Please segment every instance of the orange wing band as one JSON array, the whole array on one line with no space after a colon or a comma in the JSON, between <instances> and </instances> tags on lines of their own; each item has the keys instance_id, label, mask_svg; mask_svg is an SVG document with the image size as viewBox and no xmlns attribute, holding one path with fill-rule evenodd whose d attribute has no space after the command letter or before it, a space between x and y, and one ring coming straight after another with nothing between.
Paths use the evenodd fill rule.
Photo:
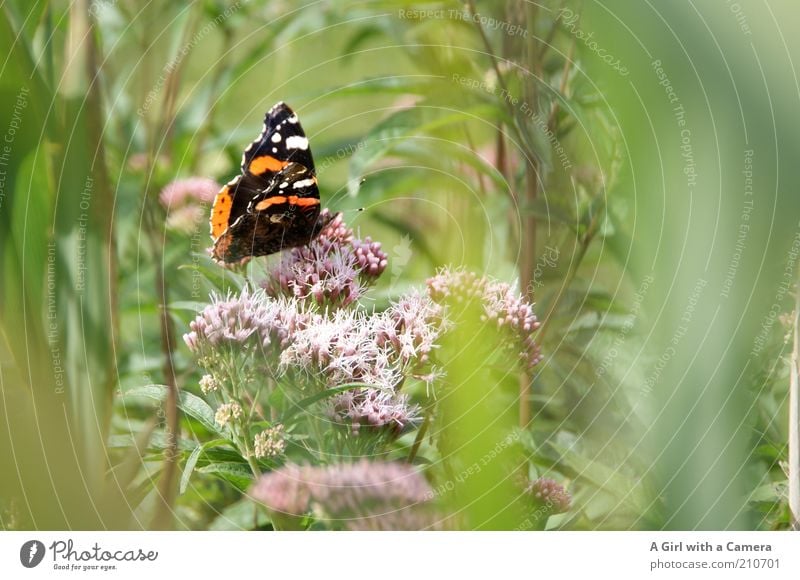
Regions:
<instances>
[{"instance_id":1,"label":"orange wing band","mask_svg":"<svg viewBox=\"0 0 800 580\"><path fill-rule=\"evenodd\" d=\"M216 196L212 208L210 222L211 229L210 232L213 239L217 239L227 230L232 204L232 197L229 192L229 188L226 184Z\"/></svg>"},{"instance_id":2,"label":"orange wing band","mask_svg":"<svg viewBox=\"0 0 800 580\"><path fill-rule=\"evenodd\" d=\"M255 211L263 211L274 205L285 204L296 205L300 207L307 207L319 204L321 200L314 198L303 198L296 196L273 196L260 201L255 207Z\"/></svg>"},{"instance_id":3,"label":"orange wing band","mask_svg":"<svg viewBox=\"0 0 800 580\"><path fill-rule=\"evenodd\" d=\"M306 207L320 204L320 200L316 198L309 198L311 197L304 198L296 196L288 196L288 203L302 207Z\"/></svg>"},{"instance_id":4,"label":"orange wing band","mask_svg":"<svg viewBox=\"0 0 800 580\"><path fill-rule=\"evenodd\" d=\"M288 161L283 161L268 155L254 157L247 169L254 175L261 175L269 171L272 172L278 172L288 165Z\"/></svg>"}]
</instances>

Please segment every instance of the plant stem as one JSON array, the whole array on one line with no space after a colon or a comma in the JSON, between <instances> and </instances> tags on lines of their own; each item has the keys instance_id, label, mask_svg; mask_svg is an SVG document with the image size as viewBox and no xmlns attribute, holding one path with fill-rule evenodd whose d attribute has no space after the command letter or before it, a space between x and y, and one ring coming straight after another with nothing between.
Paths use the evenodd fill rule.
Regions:
<instances>
[{"instance_id":1,"label":"plant stem","mask_svg":"<svg viewBox=\"0 0 800 580\"><path fill-rule=\"evenodd\" d=\"M145 190L144 209L147 234L151 246L152 258L155 269L155 279L161 334L161 348L164 359L163 368L164 379L168 390L165 409L168 437L168 444L164 454L164 467L159 484L160 504L153 519L153 527L157 529L168 529L172 527L172 507L176 494L176 486L179 426L178 388L172 353L174 349L174 330L168 307L168 287L164 272L164 257L165 237L164 232L159 230L157 194L154 190L152 179L148 179ZM155 173L156 153L159 148L169 150L175 113L174 108L179 82L179 75L185 58L170 70L165 83L165 93L163 106L156 124L150 124L148 135L150 142L148 150L148 171L145 175L151 177ZM191 26L183 32L186 39L197 23L192 21Z\"/></svg>"},{"instance_id":2,"label":"plant stem","mask_svg":"<svg viewBox=\"0 0 800 580\"><path fill-rule=\"evenodd\" d=\"M411 464L414 461L431 421L432 410L429 410L426 414L413 442L409 455L406 461Z\"/></svg>"},{"instance_id":3,"label":"plant stem","mask_svg":"<svg viewBox=\"0 0 800 580\"><path fill-rule=\"evenodd\" d=\"M562 77L560 82L559 91L562 96L567 97L566 92L568 84L569 75L573 60L575 47L575 41L573 37L562 71ZM559 107L559 101L554 98L548 120L548 127L555 135L557 115Z\"/></svg>"},{"instance_id":4,"label":"plant stem","mask_svg":"<svg viewBox=\"0 0 800 580\"><path fill-rule=\"evenodd\" d=\"M247 461L256 479L260 477L262 473L258 464L252 452L249 448L249 443L245 443L247 454Z\"/></svg>"},{"instance_id":5,"label":"plant stem","mask_svg":"<svg viewBox=\"0 0 800 580\"><path fill-rule=\"evenodd\" d=\"M119 338L119 304L117 250L113 219L113 189L107 165L107 156L103 131L104 123L103 117L100 72L100 50L94 28L95 23L90 11L88 18L88 36L86 72L88 78L87 101L87 127L90 137L90 143L95 146L95 154L91 161L91 170L96 179L98 194L97 201L93 206L97 221L105 231L101 231L104 259L107 265L107 282L104 289L108 292L108 314L110 325L111 356L107 364L106 384L103 389L104 416L102 417L104 438L108 431L111 419L113 391L117 382L118 372L114 353L118 352L117 345ZM50 7L48 6L48 19Z\"/></svg>"},{"instance_id":6,"label":"plant stem","mask_svg":"<svg viewBox=\"0 0 800 580\"><path fill-rule=\"evenodd\" d=\"M499 66L499 60L492 47L488 37L480 22L475 6L474 0L468 0L467 5L468 11L474 22L484 45L487 54L490 58L491 63L499 84L505 96L501 100L507 109L511 118L514 120L513 128L518 138L519 145L523 150L524 155L527 159L531 160L535 158L534 152L529 148L528 143L523 134L523 126L519 119L518 111L511 102L508 97L511 93Z\"/></svg>"},{"instance_id":7,"label":"plant stem","mask_svg":"<svg viewBox=\"0 0 800 580\"><path fill-rule=\"evenodd\" d=\"M542 344L547 331L550 326L549 322L556 311L566 291L570 286L585 255L596 233L599 226L599 216L604 213L604 205L600 205L596 210L591 219L586 231L580 241L578 252L572 263L565 279L549 308L536 337L537 344Z\"/></svg>"},{"instance_id":8,"label":"plant stem","mask_svg":"<svg viewBox=\"0 0 800 580\"><path fill-rule=\"evenodd\" d=\"M167 390L165 411L167 426L168 444L164 451L164 469L159 484L159 492L161 504L153 520L153 527L160 529L171 528L172 506L175 496L175 481L177 473L178 438L179 426L178 391L176 375L172 357L174 348L173 337L174 331L168 308L167 287L163 271L163 246L158 245L156 233L152 246L154 261L157 265L155 270L156 286L160 324L162 354L164 358L162 369ZM149 215L150 230L153 235L157 229L154 224L153 208L144 208Z\"/></svg>"},{"instance_id":9,"label":"plant stem","mask_svg":"<svg viewBox=\"0 0 800 580\"><path fill-rule=\"evenodd\" d=\"M793 318L793 348L791 357L789 399L789 438L788 442L789 452L788 480L789 494L789 504L792 529L796 531L800 530L800 286L795 290L796 296Z\"/></svg>"},{"instance_id":10,"label":"plant stem","mask_svg":"<svg viewBox=\"0 0 800 580\"><path fill-rule=\"evenodd\" d=\"M536 157L532 155L526 157L526 183L524 203L526 210L523 220L521 236L520 277L521 292L529 301L533 302L533 291L534 285L533 274L536 268L537 252L537 222L533 207L538 197L542 179L540 167ZM525 12L528 30L530 31L525 48L527 55L527 62L533 69L533 74L527 78L525 94L530 110L539 111L539 98L535 77L541 78L542 70L541 54L534 32L539 10L535 3L526 4ZM530 403L532 384L532 376L527 370L522 370L519 379L519 427L524 428L529 425L531 418L531 407Z\"/></svg>"}]
</instances>

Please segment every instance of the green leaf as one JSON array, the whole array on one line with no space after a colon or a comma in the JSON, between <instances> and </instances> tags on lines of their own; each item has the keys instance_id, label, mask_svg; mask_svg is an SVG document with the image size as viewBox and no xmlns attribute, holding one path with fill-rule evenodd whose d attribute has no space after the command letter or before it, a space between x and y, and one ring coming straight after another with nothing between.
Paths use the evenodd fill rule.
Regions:
<instances>
[{"instance_id":1,"label":"green leaf","mask_svg":"<svg viewBox=\"0 0 800 580\"><path fill-rule=\"evenodd\" d=\"M150 437L146 446L139 445L132 434L123 434L113 435L108 438L107 447L117 449L137 448L141 450L162 451L167 448L171 448L171 438L167 434L162 431L155 431ZM196 441L179 437L178 444L178 449L182 451L192 451L198 446Z\"/></svg>"},{"instance_id":2,"label":"green leaf","mask_svg":"<svg viewBox=\"0 0 800 580\"><path fill-rule=\"evenodd\" d=\"M201 473L214 475L227 482L230 483L240 490L245 491L251 487L254 478L251 471L248 466L242 464L230 463L214 463L198 469L197 471Z\"/></svg>"},{"instance_id":3,"label":"green leaf","mask_svg":"<svg viewBox=\"0 0 800 580\"><path fill-rule=\"evenodd\" d=\"M208 449L230 443L225 439L217 439L205 443L195 448L187 459L180 481L179 494L185 493L192 473L196 466L201 454Z\"/></svg>"},{"instance_id":4,"label":"green leaf","mask_svg":"<svg viewBox=\"0 0 800 580\"><path fill-rule=\"evenodd\" d=\"M576 472L576 477L589 483L598 489L616 497L616 503L622 502L630 506L639 513L646 513L649 502L644 493L642 483L633 480L621 474L618 468L613 468L605 465L565 446L551 442L550 446L559 453L562 459L570 468Z\"/></svg>"},{"instance_id":5,"label":"green leaf","mask_svg":"<svg viewBox=\"0 0 800 580\"><path fill-rule=\"evenodd\" d=\"M227 463L235 463L247 466L247 460L237 451L223 447L207 448L200 458L198 464Z\"/></svg>"},{"instance_id":6,"label":"green leaf","mask_svg":"<svg viewBox=\"0 0 800 580\"><path fill-rule=\"evenodd\" d=\"M540 221L547 223L563 224L573 230L576 228L576 217L571 215L557 205L553 203L546 197L539 197L537 199L520 203L520 212L532 214Z\"/></svg>"},{"instance_id":7,"label":"green leaf","mask_svg":"<svg viewBox=\"0 0 800 580\"><path fill-rule=\"evenodd\" d=\"M365 26L360 27L347 42L341 51L343 62L346 62L352 59L363 44L372 39L380 36L384 33L384 29L378 25L370 24Z\"/></svg>"},{"instance_id":8,"label":"green leaf","mask_svg":"<svg viewBox=\"0 0 800 580\"><path fill-rule=\"evenodd\" d=\"M213 531L247 530L251 530L255 528L262 528L269 524L270 520L265 509L263 509L249 498L244 498L226 507L218 517L210 525L209 529Z\"/></svg>"},{"instance_id":9,"label":"green leaf","mask_svg":"<svg viewBox=\"0 0 800 580\"><path fill-rule=\"evenodd\" d=\"M778 502L784 500L786 496L786 491L785 486L775 482L771 482L760 486L755 489L748 498L748 501L757 502Z\"/></svg>"},{"instance_id":10,"label":"green leaf","mask_svg":"<svg viewBox=\"0 0 800 580\"><path fill-rule=\"evenodd\" d=\"M208 304L207 302L191 301L177 301L169 303L169 309L172 310L190 311L191 312L197 313L203 310Z\"/></svg>"},{"instance_id":11,"label":"green leaf","mask_svg":"<svg viewBox=\"0 0 800 580\"><path fill-rule=\"evenodd\" d=\"M482 104L460 111L449 111L439 106L422 104L416 107L398 111L377 125L364 140L365 145L355 152L350 161L348 185L348 192L352 197L358 194L363 176L373 164L390 154L419 160L424 164L459 161L468 165L490 178L498 191L505 191L508 187L503 177L493 166L467 147L452 140L437 137L436 132L444 127L487 119L500 119L505 113L495 104Z\"/></svg>"},{"instance_id":12,"label":"green leaf","mask_svg":"<svg viewBox=\"0 0 800 580\"><path fill-rule=\"evenodd\" d=\"M325 90L317 94L321 96L346 96L365 95L372 96L376 94L390 94L394 93L403 95L414 94L425 94L431 92L434 85L433 81L446 79L446 77L417 74L411 75L396 75L370 78L337 88Z\"/></svg>"},{"instance_id":13,"label":"green leaf","mask_svg":"<svg viewBox=\"0 0 800 580\"><path fill-rule=\"evenodd\" d=\"M128 506L131 509L138 507L142 503L149 492L153 490L155 484L160 478L161 470L157 470L142 479L143 480L138 483L129 487L125 490L125 495Z\"/></svg>"},{"instance_id":14,"label":"green leaf","mask_svg":"<svg viewBox=\"0 0 800 580\"><path fill-rule=\"evenodd\" d=\"M203 276L208 283L219 293L225 294L229 291L238 291L242 289L246 283L244 278L240 275L229 269L223 268L213 262L207 255L201 254L193 254L193 263L178 266L178 270L192 270Z\"/></svg>"},{"instance_id":15,"label":"green leaf","mask_svg":"<svg viewBox=\"0 0 800 580\"><path fill-rule=\"evenodd\" d=\"M202 399L188 392L182 391L179 394L178 407L187 415L197 420L212 432L222 435L225 435L215 422L213 409ZM169 389L164 385L157 385L153 384L134 388L123 393L123 399L128 399L138 397L144 397L156 400L160 402L165 400Z\"/></svg>"}]
</instances>

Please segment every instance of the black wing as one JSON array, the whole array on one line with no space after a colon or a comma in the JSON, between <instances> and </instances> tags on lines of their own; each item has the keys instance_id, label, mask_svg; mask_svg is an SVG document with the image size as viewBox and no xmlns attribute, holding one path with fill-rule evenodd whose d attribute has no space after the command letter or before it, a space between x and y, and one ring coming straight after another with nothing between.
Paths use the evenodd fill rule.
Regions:
<instances>
[{"instance_id":1,"label":"black wing","mask_svg":"<svg viewBox=\"0 0 800 580\"><path fill-rule=\"evenodd\" d=\"M262 180L262 189L266 189L272 177L283 169L291 162L297 163L304 166L314 175L315 169L307 138L296 114L284 102L279 102L267 112L261 133L257 139L250 144L244 152L241 165L243 174L252 176Z\"/></svg>"}]
</instances>

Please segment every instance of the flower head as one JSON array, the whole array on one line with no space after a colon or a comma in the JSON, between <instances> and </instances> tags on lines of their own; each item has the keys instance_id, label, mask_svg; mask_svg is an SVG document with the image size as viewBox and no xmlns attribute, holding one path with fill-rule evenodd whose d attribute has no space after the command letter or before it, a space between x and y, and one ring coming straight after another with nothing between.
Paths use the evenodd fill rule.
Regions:
<instances>
[{"instance_id":1,"label":"flower head","mask_svg":"<svg viewBox=\"0 0 800 580\"><path fill-rule=\"evenodd\" d=\"M167 226L171 228L186 232L191 232L207 213L207 207L213 200L216 194L220 189L220 185L212 179L197 177L175 180L163 188L159 196L159 200L168 213Z\"/></svg>"},{"instance_id":2,"label":"flower head","mask_svg":"<svg viewBox=\"0 0 800 580\"><path fill-rule=\"evenodd\" d=\"M317 304L328 304L341 307L347 306L361 298L366 290L387 267L387 255L380 249L380 244L368 238L362 241L354 238L352 230L346 227L340 213L331 219L328 210L323 210L319 220L329 220L317 238L305 246L294 248L284 253L280 261L273 269L263 285L270 296L286 296L312 301Z\"/></svg>"},{"instance_id":3,"label":"flower head","mask_svg":"<svg viewBox=\"0 0 800 580\"><path fill-rule=\"evenodd\" d=\"M563 513L569 510L571 502L571 496L562 485L552 479L546 478L539 478L529 483L525 490L528 495L532 497L538 506L547 508L550 513L554 514Z\"/></svg>"},{"instance_id":4,"label":"flower head","mask_svg":"<svg viewBox=\"0 0 800 580\"><path fill-rule=\"evenodd\" d=\"M351 428L354 434L358 434L363 426L378 429L384 429L396 435L400 434L402 430L419 419L419 408L410 404L406 395L384 390L369 388L363 388L350 391L346 391L331 398L327 411L329 417L334 423L346 425Z\"/></svg>"},{"instance_id":5,"label":"flower head","mask_svg":"<svg viewBox=\"0 0 800 580\"><path fill-rule=\"evenodd\" d=\"M174 180L162 189L159 196L159 200L164 207L169 209L181 206L187 203L201 203L208 204L212 202L220 189L220 185L215 181L211 179L199 177L192 177L183 179Z\"/></svg>"},{"instance_id":6,"label":"flower head","mask_svg":"<svg viewBox=\"0 0 800 580\"><path fill-rule=\"evenodd\" d=\"M328 386L359 382L392 389L401 383L406 374L426 363L441 330L434 305L427 309L411 298L408 304L400 302L381 313L367 313L363 311L337 310L327 318L317 315L313 320L295 333L291 345L281 353L281 367L285 370L303 370L309 375L322 378Z\"/></svg>"},{"instance_id":7,"label":"flower head","mask_svg":"<svg viewBox=\"0 0 800 580\"><path fill-rule=\"evenodd\" d=\"M520 355L530 367L541 361L540 351L533 339L533 333L540 325L531 305L508 284L460 269L443 269L427 282L428 293L432 300L447 307L449 315L458 315L453 312L476 302L481 312L481 320L514 337L519 348Z\"/></svg>"},{"instance_id":8,"label":"flower head","mask_svg":"<svg viewBox=\"0 0 800 580\"><path fill-rule=\"evenodd\" d=\"M232 344L243 346L250 344L256 344L265 349L269 347L285 348L289 343L294 332L306 324L310 318L296 301L285 299L269 299L261 289L251 293L246 287L237 295L228 294L225 298L217 295L212 296L212 301L190 324L190 332L184 335L184 341L191 350L202 355L213 352L222 346Z\"/></svg>"},{"instance_id":9,"label":"flower head","mask_svg":"<svg viewBox=\"0 0 800 580\"><path fill-rule=\"evenodd\" d=\"M288 465L261 477L249 493L272 510L286 514L301 515L315 507L333 521L351 530L387 530L431 528L435 525L428 503L433 496L429 485L418 471L406 464L362 460L356 463L320 467Z\"/></svg>"},{"instance_id":10,"label":"flower head","mask_svg":"<svg viewBox=\"0 0 800 580\"><path fill-rule=\"evenodd\" d=\"M286 445L284 437L284 426L279 424L257 434L254 440L254 453L257 458L276 457L284 452Z\"/></svg>"},{"instance_id":11,"label":"flower head","mask_svg":"<svg viewBox=\"0 0 800 580\"><path fill-rule=\"evenodd\" d=\"M241 406L237 403L233 402L231 403L227 403L220 405L215 414L215 421L220 427L224 427L234 420L241 418L243 413Z\"/></svg>"},{"instance_id":12,"label":"flower head","mask_svg":"<svg viewBox=\"0 0 800 580\"><path fill-rule=\"evenodd\" d=\"M203 394L207 394L211 392L219 390L219 385L217 380L211 375L206 374L201 377L199 383Z\"/></svg>"},{"instance_id":13,"label":"flower head","mask_svg":"<svg viewBox=\"0 0 800 580\"><path fill-rule=\"evenodd\" d=\"M263 475L251 490L250 495L271 510L281 514L301 516L308 511L311 497L305 478L304 468L294 464L288 464L275 471Z\"/></svg>"},{"instance_id":14,"label":"flower head","mask_svg":"<svg viewBox=\"0 0 800 580\"><path fill-rule=\"evenodd\" d=\"M390 323L383 325L379 320L378 340L390 343L397 352L400 359L403 363L409 363L413 360L420 364L427 363L439 337L446 326L442 307L428 297L414 291L401 297L390 306L383 318Z\"/></svg>"}]
</instances>

